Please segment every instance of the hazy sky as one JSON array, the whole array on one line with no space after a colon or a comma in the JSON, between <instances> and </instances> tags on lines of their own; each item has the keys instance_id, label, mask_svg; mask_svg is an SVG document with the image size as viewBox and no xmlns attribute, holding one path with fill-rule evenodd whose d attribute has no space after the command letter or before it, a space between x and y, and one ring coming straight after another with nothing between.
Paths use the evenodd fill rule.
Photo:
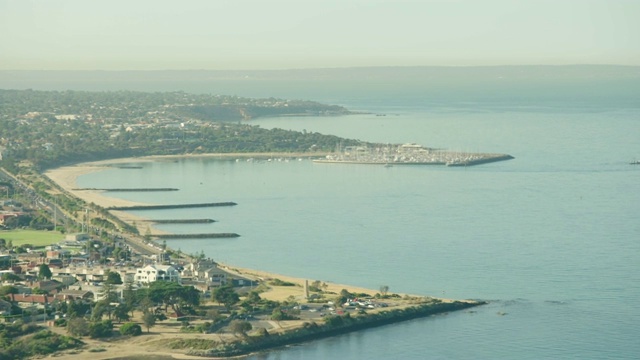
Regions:
<instances>
[{"instance_id":1,"label":"hazy sky","mask_svg":"<svg viewBox=\"0 0 640 360\"><path fill-rule=\"evenodd\" d=\"M640 65L640 0L277 0L40 0L0 0L0 69L99 69L110 70L143 69L275 69L367 66L559 64L607 64Z\"/></svg>"}]
</instances>

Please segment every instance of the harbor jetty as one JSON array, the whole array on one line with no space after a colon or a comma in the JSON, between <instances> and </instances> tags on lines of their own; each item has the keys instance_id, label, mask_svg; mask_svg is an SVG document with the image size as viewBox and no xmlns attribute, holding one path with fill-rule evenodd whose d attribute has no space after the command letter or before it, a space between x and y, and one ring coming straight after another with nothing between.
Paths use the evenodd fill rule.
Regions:
<instances>
[{"instance_id":1,"label":"harbor jetty","mask_svg":"<svg viewBox=\"0 0 640 360\"><path fill-rule=\"evenodd\" d=\"M315 159L314 162L321 163L362 164L383 165L387 166L398 165L434 165L457 166L470 166L513 159L513 156L506 154L484 153L455 152L438 149L428 148L414 143L399 145L390 145L374 147L362 146L349 146L339 150L333 154L327 155L325 159Z\"/></svg>"},{"instance_id":2,"label":"harbor jetty","mask_svg":"<svg viewBox=\"0 0 640 360\"><path fill-rule=\"evenodd\" d=\"M233 238L240 237L240 235L236 233L197 233L193 234L157 234L152 236L158 239L199 239L220 238Z\"/></svg>"},{"instance_id":3,"label":"harbor jetty","mask_svg":"<svg viewBox=\"0 0 640 360\"><path fill-rule=\"evenodd\" d=\"M107 210L131 211L132 210L156 210L173 209L190 208L209 207L213 207L234 206L238 204L234 202L219 202L217 203L206 203L184 204L162 205L144 205L122 206L118 206L108 207Z\"/></svg>"},{"instance_id":4,"label":"harbor jetty","mask_svg":"<svg viewBox=\"0 0 640 360\"><path fill-rule=\"evenodd\" d=\"M116 192L159 192L174 191L178 191L178 188L77 188L72 190L81 191L89 191L93 190L93 191Z\"/></svg>"},{"instance_id":5,"label":"harbor jetty","mask_svg":"<svg viewBox=\"0 0 640 360\"><path fill-rule=\"evenodd\" d=\"M153 223L160 224L191 224L212 223L216 221L212 219L149 219L143 221Z\"/></svg>"}]
</instances>

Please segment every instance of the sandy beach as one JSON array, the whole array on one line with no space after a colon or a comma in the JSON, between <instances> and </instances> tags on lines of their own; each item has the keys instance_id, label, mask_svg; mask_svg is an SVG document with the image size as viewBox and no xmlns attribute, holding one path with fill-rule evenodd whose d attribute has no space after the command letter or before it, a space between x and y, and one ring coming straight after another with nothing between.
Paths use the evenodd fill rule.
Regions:
<instances>
[{"instance_id":1,"label":"sandy beach","mask_svg":"<svg viewBox=\"0 0 640 360\"><path fill-rule=\"evenodd\" d=\"M210 154L178 155L159 155L140 157L122 158L83 163L51 169L45 172L44 175L74 196L83 200L88 203L93 203L104 208L119 206L150 205L105 196L103 191L95 190L78 190L77 177L95 172L103 171L120 164L162 161L174 161L180 158L211 158L215 159L258 158L262 159L275 158L309 158L324 157L328 153L212 153ZM135 224L142 235L148 231L153 235L163 234L163 232L146 223L144 218L121 211L112 211L112 214L129 224Z\"/></svg>"},{"instance_id":2,"label":"sandy beach","mask_svg":"<svg viewBox=\"0 0 640 360\"><path fill-rule=\"evenodd\" d=\"M87 203L92 203L105 208L115 206L121 206L144 205L134 202L105 196L102 191L96 190L78 190L77 180L79 176L105 170L116 164L129 162L135 159L121 159L79 164L75 165L62 167L50 170L43 174L66 191L76 197L83 200ZM122 211L112 211L112 214L129 224L136 223L141 234L148 229L153 234L162 233L152 227L147 228L147 224L143 220L145 219Z\"/></svg>"},{"instance_id":3,"label":"sandy beach","mask_svg":"<svg viewBox=\"0 0 640 360\"><path fill-rule=\"evenodd\" d=\"M186 156L150 156L137 158L124 158L78 164L54 169L48 171L44 174L64 189L75 196L89 203L94 203L102 207L144 205L124 200L112 198L103 195L103 192L96 190L77 190L77 178L82 175L107 169L118 164L137 162L171 160ZM278 278L284 281L292 282L300 285L295 287L275 287L269 292L268 298L275 300L283 300L292 295L296 297L303 297L303 287L305 279L298 278L286 275L268 273L263 271L236 267L231 264L221 264L224 268L242 275L263 280ZM261 158L282 157L320 156L323 154L315 154L263 153L257 154L251 153L217 154L193 155L187 157L231 158L246 157ZM343 288L351 292L375 294L379 290L366 289L354 286L335 284L326 281L329 291L339 293ZM140 223L143 218L137 217L122 211L111 211L114 215L129 223L133 221ZM307 279L310 283L316 280L324 281L321 279ZM142 226L146 228L147 224L143 223L138 227ZM153 233L158 233L157 230L151 229Z\"/></svg>"},{"instance_id":4,"label":"sandy beach","mask_svg":"<svg viewBox=\"0 0 640 360\"><path fill-rule=\"evenodd\" d=\"M101 191L91 190L78 190L77 179L82 175L105 170L110 168L119 164L161 161L173 161L180 158L204 158L223 159L246 158L259 158L263 159L274 158L311 158L324 157L328 153L211 153L211 154L177 155L159 155L140 157L122 158L83 163L51 169L44 173L47 177L64 189L75 196L89 203L94 203L102 207L144 205L134 202L112 198L103 195Z\"/></svg>"}]
</instances>

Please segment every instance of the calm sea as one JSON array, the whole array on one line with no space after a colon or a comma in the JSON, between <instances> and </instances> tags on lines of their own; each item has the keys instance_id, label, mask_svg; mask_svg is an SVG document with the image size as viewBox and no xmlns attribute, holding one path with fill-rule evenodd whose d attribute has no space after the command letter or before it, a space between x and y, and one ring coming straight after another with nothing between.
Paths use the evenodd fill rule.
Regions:
<instances>
[{"instance_id":1,"label":"calm sea","mask_svg":"<svg viewBox=\"0 0 640 360\"><path fill-rule=\"evenodd\" d=\"M177 187L180 191L163 194L135 193L108 193L122 198L149 203L183 203L211 201L236 201L236 207L144 212L136 214L151 218L213 218L217 223L196 226L164 225L157 228L172 232L236 232L243 236L233 239L168 241L170 247L190 253L201 252L224 263L302 277L378 289L387 284L391 291L455 298L487 299L491 303L477 309L416 320L312 342L252 357L256 359L560 359L636 359L640 357L640 166L628 163L640 157L640 86L627 84L624 92L616 84L546 88L532 86L442 93L418 87L386 90L382 87L306 87L302 84L274 86L237 88L236 95L305 98L344 105L373 114L328 118L275 118L254 121L260 126L313 131L369 141L396 143L413 142L452 150L509 153L515 160L465 168L337 165L317 164L302 159L274 159L270 161L218 161L197 159L141 163L142 169L113 169L80 177L80 187ZM186 84L175 89L194 90Z\"/></svg>"}]
</instances>

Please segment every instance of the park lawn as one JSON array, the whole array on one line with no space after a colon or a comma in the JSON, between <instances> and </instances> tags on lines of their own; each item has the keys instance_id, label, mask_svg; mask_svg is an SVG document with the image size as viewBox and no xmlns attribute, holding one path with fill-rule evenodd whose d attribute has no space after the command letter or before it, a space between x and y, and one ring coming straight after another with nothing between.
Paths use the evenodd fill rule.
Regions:
<instances>
[{"instance_id":1,"label":"park lawn","mask_svg":"<svg viewBox=\"0 0 640 360\"><path fill-rule=\"evenodd\" d=\"M4 239L8 242L11 239L13 246L19 246L25 244L30 244L36 247L42 247L60 242L65 239L65 235L59 232L55 231L22 230L4 230L0 232L0 239Z\"/></svg>"}]
</instances>

